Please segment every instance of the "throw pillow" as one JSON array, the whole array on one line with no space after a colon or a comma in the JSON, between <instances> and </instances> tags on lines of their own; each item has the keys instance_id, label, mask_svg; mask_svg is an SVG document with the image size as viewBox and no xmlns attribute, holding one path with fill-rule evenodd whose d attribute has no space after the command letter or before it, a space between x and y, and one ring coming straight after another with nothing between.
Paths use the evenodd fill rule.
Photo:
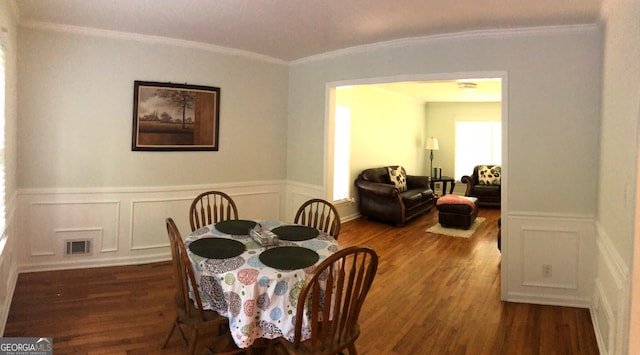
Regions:
<instances>
[{"instance_id":1,"label":"throw pillow","mask_svg":"<svg viewBox=\"0 0 640 355\"><path fill-rule=\"evenodd\" d=\"M400 166L395 167L387 167L388 173L390 180L399 191L406 191L407 189L406 175L403 168Z\"/></svg>"},{"instance_id":2,"label":"throw pillow","mask_svg":"<svg viewBox=\"0 0 640 355\"><path fill-rule=\"evenodd\" d=\"M501 171L501 167L497 165L490 167L486 166L482 166L478 168L478 172L479 184L484 185L500 185Z\"/></svg>"}]
</instances>

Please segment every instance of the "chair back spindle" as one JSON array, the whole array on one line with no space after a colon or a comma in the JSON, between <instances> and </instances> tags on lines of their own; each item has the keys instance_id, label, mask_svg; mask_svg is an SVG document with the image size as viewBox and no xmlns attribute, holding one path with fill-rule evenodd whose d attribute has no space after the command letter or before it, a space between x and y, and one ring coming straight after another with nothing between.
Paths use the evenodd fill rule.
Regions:
<instances>
[{"instance_id":1,"label":"chair back spindle","mask_svg":"<svg viewBox=\"0 0 640 355\"><path fill-rule=\"evenodd\" d=\"M193 201L190 208L190 223L192 231L193 231L207 225L219 222L220 221L238 219L238 211L235 203L231 197L225 193L220 191L207 191L197 196Z\"/></svg>"},{"instance_id":2,"label":"chair back spindle","mask_svg":"<svg viewBox=\"0 0 640 355\"><path fill-rule=\"evenodd\" d=\"M307 201L299 207L294 220L294 223L312 227L327 233L337 240L339 235L341 222L339 214L336 208L330 203L321 199L312 199Z\"/></svg>"},{"instance_id":3,"label":"chair back spindle","mask_svg":"<svg viewBox=\"0 0 640 355\"><path fill-rule=\"evenodd\" d=\"M352 246L334 253L322 262L313 272L311 276L305 283L299 295L295 322L296 326L293 344L281 340L283 345L293 352L320 354L333 354L338 353L345 349L349 349L349 353L356 353L355 346L355 341L359 335L358 319L362 306L369 291L377 270L378 256L373 250L365 246ZM309 316L310 340L302 341L302 334L308 330L303 329L303 318L305 314Z\"/></svg>"}]
</instances>

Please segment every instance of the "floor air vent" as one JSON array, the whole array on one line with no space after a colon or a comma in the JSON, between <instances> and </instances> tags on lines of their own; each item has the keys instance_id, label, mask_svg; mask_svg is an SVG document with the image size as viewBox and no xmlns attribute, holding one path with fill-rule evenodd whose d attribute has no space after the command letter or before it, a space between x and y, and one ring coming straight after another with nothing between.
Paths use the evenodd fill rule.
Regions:
<instances>
[{"instance_id":1,"label":"floor air vent","mask_svg":"<svg viewBox=\"0 0 640 355\"><path fill-rule=\"evenodd\" d=\"M87 255L91 254L91 240L75 240L71 241L66 241L66 255Z\"/></svg>"}]
</instances>

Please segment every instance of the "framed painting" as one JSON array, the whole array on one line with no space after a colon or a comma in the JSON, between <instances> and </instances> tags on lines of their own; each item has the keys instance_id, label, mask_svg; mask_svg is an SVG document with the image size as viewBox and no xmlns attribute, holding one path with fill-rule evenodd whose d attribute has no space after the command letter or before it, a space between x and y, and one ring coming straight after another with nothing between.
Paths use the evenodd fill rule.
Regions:
<instances>
[{"instance_id":1,"label":"framed painting","mask_svg":"<svg viewBox=\"0 0 640 355\"><path fill-rule=\"evenodd\" d=\"M195 85L166 83L141 81L134 81L134 90L132 149L138 151L218 151L220 92L220 88Z\"/></svg>"}]
</instances>

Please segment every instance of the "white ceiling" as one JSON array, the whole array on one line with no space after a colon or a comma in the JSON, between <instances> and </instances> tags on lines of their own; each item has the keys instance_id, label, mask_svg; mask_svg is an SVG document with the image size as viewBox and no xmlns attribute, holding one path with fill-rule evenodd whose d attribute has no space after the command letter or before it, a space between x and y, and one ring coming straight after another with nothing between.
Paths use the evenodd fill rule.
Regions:
<instances>
[{"instance_id":1,"label":"white ceiling","mask_svg":"<svg viewBox=\"0 0 640 355\"><path fill-rule=\"evenodd\" d=\"M191 41L259 54L287 62L340 49L386 41L466 31L558 25L597 24L603 0L365 0L15 0L21 25L59 25L156 36Z\"/></svg>"},{"instance_id":2,"label":"white ceiling","mask_svg":"<svg viewBox=\"0 0 640 355\"><path fill-rule=\"evenodd\" d=\"M191 41L267 57L277 61L288 62L341 49L387 41L467 31L561 25L597 24L603 0L345 0L16 0L20 25L64 29L109 31ZM427 102L468 101L500 101L500 81L479 81L477 91L467 92L458 89L454 81L422 83L393 83L377 85L379 89L393 92Z\"/></svg>"}]
</instances>

